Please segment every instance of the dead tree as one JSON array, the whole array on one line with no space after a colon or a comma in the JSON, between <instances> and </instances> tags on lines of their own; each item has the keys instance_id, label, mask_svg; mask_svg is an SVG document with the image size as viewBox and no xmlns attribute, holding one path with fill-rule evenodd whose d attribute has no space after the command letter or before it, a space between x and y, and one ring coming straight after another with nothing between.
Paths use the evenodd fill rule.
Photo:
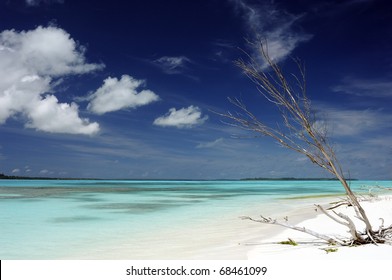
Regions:
<instances>
[{"instance_id":1,"label":"dead tree","mask_svg":"<svg viewBox=\"0 0 392 280\"><path fill-rule=\"evenodd\" d=\"M251 112L241 100L228 98L230 102L240 109L240 113L226 113L220 115L231 120L231 124L272 138L283 147L293 150L305 156L313 163L324 169L338 179L342 185L347 196L347 203L355 209L356 218L364 223L364 233L358 230L351 218L333 210L328 211L319 205L315 206L335 221L348 227L351 234L351 240L338 242L343 245L350 244L383 243L387 232L391 231L391 227L374 230L361 204L346 180L341 166L331 145L328 140L326 129L315 120L315 115L311 108L311 103L306 93L306 82L304 66L298 60L294 60L298 68L299 75L292 75L288 79L277 63L269 57L267 43L260 42L252 46L258 48L259 53L269 67L261 67L259 58L255 58L245 53L247 59L236 60L236 64L256 86L260 94L277 108L282 118L283 128L278 126L274 128L261 121L255 114ZM277 224L276 220L262 217L262 219L257 220L247 217L258 222ZM329 239L323 235L323 239L336 242L334 238ZM294 227L284 224L288 227Z\"/></svg>"}]
</instances>

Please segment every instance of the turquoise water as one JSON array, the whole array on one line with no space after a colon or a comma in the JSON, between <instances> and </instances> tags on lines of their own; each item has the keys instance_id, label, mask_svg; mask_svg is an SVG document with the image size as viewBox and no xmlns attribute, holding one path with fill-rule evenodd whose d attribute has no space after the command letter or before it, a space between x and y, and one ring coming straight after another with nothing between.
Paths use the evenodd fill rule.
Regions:
<instances>
[{"instance_id":1,"label":"turquoise water","mask_svg":"<svg viewBox=\"0 0 392 280\"><path fill-rule=\"evenodd\" d=\"M0 180L0 259L51 259L66 258L83 250L93 250L99 246L127 238L136 242L146 234L155 235L158 240L165 229L181 227L185 224L202 225L215 217L222 217L231 213L238 215L248 207L267 207L283 197L342 193L342 188L337 181L148 181L88 180ZM391 187L392 182L352 181L352 189L358 190L365 185L381 185Z\"/></svg>"}]
</instances>

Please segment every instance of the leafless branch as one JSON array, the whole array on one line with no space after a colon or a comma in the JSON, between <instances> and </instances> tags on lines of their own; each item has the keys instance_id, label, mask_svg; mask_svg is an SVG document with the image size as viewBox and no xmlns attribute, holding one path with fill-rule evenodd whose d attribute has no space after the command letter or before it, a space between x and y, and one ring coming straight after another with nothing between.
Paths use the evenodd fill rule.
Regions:
<instances>
[{"instance_id":1,"label":"leafless branch","mask_svg":"<svg viewBox=\"0 0 392 280\"><path fill-rule=\"evenodd\" d=\"M265 99L277 108L282 118L283 129L278 125L274 128L262 121L252 112L248 109L243 101L236 98L229 98L229 100L241 113L220 113L218 114L230 120L232 125L270 137L282 146L306 156L311 162L322 168L337 178L344 188L347 199L347 203L353 207L357 218L364 223L367 239L357 230L353 221L348 216L334 212L331 207L328 211L333 211L334 216L320 206L316 207L335 221L348 227L353 239L353 243L359 244L381 240L376 237L378 232L373 231L371 224L357 197L351 189L345 177L340 163L337 158L333 148L329 143L326 129L321 127L315 120L315 115L311 108L311 103L307 96L306 89L305 67L298 59L294 60L300 74L291 74L290 76L295 82L296 87L292 88L291 83L282 70L269 56L267 43L261 41L255 44L248 42L258 49L265 62L269 66L269 70L262 70L266 67L260 67L257 60L244 51L247 60L239 59L235 63L251 81L255 84L258 91ZM254 221L287 226L269 218L263 218ZM298 230L295 226L288 226L293 229ZM390 232L386 228L382 232Z\"/></svg>"}]
</instances>

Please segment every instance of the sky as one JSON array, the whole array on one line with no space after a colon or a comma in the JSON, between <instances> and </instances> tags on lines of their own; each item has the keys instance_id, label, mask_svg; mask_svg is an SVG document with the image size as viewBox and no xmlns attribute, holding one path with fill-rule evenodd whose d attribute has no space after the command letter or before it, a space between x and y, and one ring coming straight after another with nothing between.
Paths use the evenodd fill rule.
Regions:
<instances>
[{"instance_id":1,"label":"sky","mask_svg":"<svg viewBox=\"0 0 392 280\"><path fill-rule=\"evenodd\" d=\"M318 120L328 124L329 138L348 177L360 179L383 180L392 178L392 4L386 0L309 1L223 0L132 0L93 1L81 0L0 0L0 172L8 175L83 178L134 179L234 179L260 177L325 177L330 176L298 153L280 147L271 139L230 126L218 113L235 112L227 97L240 98L260 119L273 126L281 121L279 112L259 94L255 86L233 62L245 56L244 52L257 57L257 49L248 43L263 37L268 43L269 56L288 74L298 73L292 58L299 58L306 68L307 93ZM269 71L261 60L259 68Z\"/></svg>"}]
</instances>

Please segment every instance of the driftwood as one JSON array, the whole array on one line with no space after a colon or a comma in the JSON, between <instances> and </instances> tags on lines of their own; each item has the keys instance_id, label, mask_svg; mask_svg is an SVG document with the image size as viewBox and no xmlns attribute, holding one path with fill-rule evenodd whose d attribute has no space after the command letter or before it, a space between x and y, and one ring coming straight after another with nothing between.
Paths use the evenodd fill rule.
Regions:
<instances>
[{"instance_id":1,"label":"driftwood","mask_svg":"<svg viewBox=\"0 0 392 280\"><path fill-rule=\"evenodd\" d=\"M345 214L333 210L341 206L352 206L346 201L335 202L336 205L327 209L318 204L315 205L316 209L337 223L347 227L352 238L344 238L333 235L326 235L302 226L298 226L288 223L288 217L284 217L284 221L279 221L276 219L260 215L260 218L256 219L248 216L239 217L242 219L260 223L280 226L305 233L322 240L326 241L328 244L333 245L348 246L366 244L368 243L379 244L387 243L392 244L392 224L388 227L384 227L384 219L380 218L381 223L377 231L377 234L370 235L366 232L361 233L357 229L352 218ZM354 218L360 219L360 217L355 216Z\"/></svg>"},{"instance_id":2,"label":"driftwood","mask_svg":"<svg viewBox=\"0 0 392 280\"><path fill-rule=\"evenodd\" d=\"M330 244L341 244L341 241L336 238L325 235L306 228L293 225L290 224L286 222L280 222L275 219L269 218L268 218L261 216L261 219L256 219L246 216L242 217L241 218L243 219L266 224L277 225L294 230L306 233L315 237L326 241Z\"/></svg>"}]
</instances>

